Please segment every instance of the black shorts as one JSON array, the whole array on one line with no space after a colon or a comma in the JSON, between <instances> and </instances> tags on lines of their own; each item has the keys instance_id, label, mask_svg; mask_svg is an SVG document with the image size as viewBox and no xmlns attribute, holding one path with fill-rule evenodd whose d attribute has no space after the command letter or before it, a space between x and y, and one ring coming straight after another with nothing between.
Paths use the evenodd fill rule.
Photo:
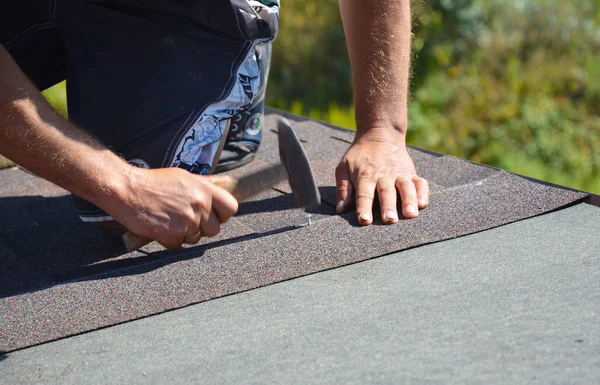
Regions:
<instances>
[{"instance_id":1,"label":"black shorts","mask_svg":"<svg viewBox=\"0 0 600 385\"><path fill-rule=\"evenodd\" d=\"M223 169L240 163L240 152L251 154L257 150L261 142L264 95L268 77L271 41L277 36L279 1L232 0L228 1L200 0L174 2L158 0L22 0L11 4L10 11L4 11L0 17L0 42L39 89L44 89L66 79L69 119L134 165L147 168L180 167L197 174L207 174L216 162L215 153L226 126L230 123L227 144L221 157ZM74 197L77 210L84 221L100 221L113 219L101 210L78 197Z\"/></svg>"}]
</instances>

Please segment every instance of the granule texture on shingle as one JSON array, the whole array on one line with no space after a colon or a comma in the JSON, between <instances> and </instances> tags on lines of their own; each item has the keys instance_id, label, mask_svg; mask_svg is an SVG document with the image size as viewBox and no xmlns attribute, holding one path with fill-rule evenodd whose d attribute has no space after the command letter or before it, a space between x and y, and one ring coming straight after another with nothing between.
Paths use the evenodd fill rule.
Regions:
<instances>
[{"instance_id":1,"label":"granule texture on shingle","mask_svg":"<svg viewBox=\"0 0 600 385\"><path fill-rule=\"evenodd\" d=\"M600 239L597 235L600 209L586 203L487 231L413 249L233 295L9 354L0 365L0 376L5 384L56 384L59 377L61 384L240 384L371 384L438 383L471 384L597 384L600 371L600 330L597 310L600 296Z\"/></svg>"},{"instance_id":2,"label":"granule texture on shingle","mask_svg":"<svg viewBox=\"0 0 600 385\"><path fill-rule=\"evenodd\" d=\"M497 169L476 164L451 156L445 156L428 161L432 164L425 164L425 162L417 163L419 165L418 170L419 176L428 180L435 181L436 184L449 188L467 184L479 181L499 172Z\"/></svg>"},{"instance_id":3,"label":"granule texture on shingle","mask_svg":"<svg viewBox=\"0 0 600 385\"><path fill-rule=\"evenodd\" d=\"M262 193L241 205L235 217L242 221L249 228L259 233L263 233L284 228L298 228L303 226L309 222L302 208L297 208L293 196L289 194L284 195L274 190L270 190ZM330 216L335 215L335 208L331 205L323 204L319 213L314 213L310 215L311 223L322 220ZM262 210L260 209L268 206L268 210Z\"/></svg>"},{"instance_id":4,"label":"granule texture on shingle","mask_svg":"<svg viewBox=\"0 0 600 385\"><path fill-rule=\"evenodd\" d=\"M67 191L45 180L40 178L35 175L17 167L5 169L2 170L2 177L0 180L0 198L18 196L46 196L44 197L64 195Z\"/></svg>"},{"instance_id":5,"label":"granule texture on shingle","mask_svg":"<svg viewBox=\"0 0 600 385\"><path fill-rule=\"evenodd\" d=\"M71 198L49 183L18 169L0 170L0 348L0 352L6 352L274 283L376 257L400 250L470 234L555 210L584 199L586 194L536 183L509 173L447 156L441 156L409 147L418 172L429 180L431 188L430 204L416 219L402 220L397 225L383 226L375 208L373 226L359 227L352 212L340 216L335 214L335 184L334 169L353 138L353 133L336 129L303 118L288 116L300 139L304 141L323 199L320 214L313 215L309 226L302 210L296 207L286 181L242 203L237 215L224 225L220 234L179 250L165 250L155 242L133 253L125 253L117 240L94 226L80 222L71 204ZM227 173L238 177L279 162L277 136L273 133L274 113L266 118L264 141L255 160L247 166Z\"/></svg>"}]
</instances>

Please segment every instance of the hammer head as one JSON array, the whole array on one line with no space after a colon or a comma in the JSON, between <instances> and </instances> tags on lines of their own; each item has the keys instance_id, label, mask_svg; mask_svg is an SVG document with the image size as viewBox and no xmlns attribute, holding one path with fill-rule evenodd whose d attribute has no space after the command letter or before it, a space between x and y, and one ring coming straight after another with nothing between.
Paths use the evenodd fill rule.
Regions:
<instances>
[{"instance_id":1,"label":"hammer head","mask_svg":"<svg viewBox=\"0 0 600 385\"><path fill-rule=\"evenodd\" d=\"M287 171L289 184L298 207L305 208L305 212L312 213L316 213L320 212L321 198L307 155L295 133L287 120L283 117L279 117L277 121L280 158Z\"/></svg>"}]
</instances>

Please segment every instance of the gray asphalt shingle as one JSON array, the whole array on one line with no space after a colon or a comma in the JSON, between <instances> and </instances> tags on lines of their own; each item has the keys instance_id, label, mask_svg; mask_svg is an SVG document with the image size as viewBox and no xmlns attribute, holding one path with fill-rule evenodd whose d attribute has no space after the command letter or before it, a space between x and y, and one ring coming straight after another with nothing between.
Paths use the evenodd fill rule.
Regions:
<instances>
[{"instance_id":1,"label":"gray asphalt shingle","mask_svg":"<svg viewBox=\"0 0 600 385\"><path fill-rule=\"evenodd\" d=\"M164 251L156 242L135 253L124 254L118 242L94 227L79 221L65 192L47 182L18 170L0 170L0 241L5 245L0 250L0 260L3 267L0 279L0 313L3 317L0 327L0 351L8 351L111 325L320 271L376 257L400 250L469 234L541 214L583 200L587 194L538 184L511 174L450 157L442 157L411 149L418 170L434 184L430 207L423 211L418 219L404 220L393 226L382 226L377 219L374 225L366 228L357 226L354 214L334 215L335 194L333 170L352 138L353 132L342 131L302 118L288 116L299 137L304 142L324 197L322 215L316 216L312 226L307 227L301 212L295 208L284 184L241 205L239 214L226 224L218 238L202 240L198 245L175 251ZM270 132L274 119L272 113L267 119L264 143L255 162L232 173L239 175L278 161L275 133Z\"/></svg>"},{"instance_id":2,"label":"gray asphalt shingle","mask_svg":"<svg viewBox=\"0 0 600 385\"><path fill-rule=\"evenodd\" d=\"M600 241L597 230L600 223L600 208L583 204L498 228L273 285L8 354L0 365L0 378L11 384L49 384L116 383L139 384L444 384L595 384L600 379L600 268Z\"/></svg>"}]
</instances>

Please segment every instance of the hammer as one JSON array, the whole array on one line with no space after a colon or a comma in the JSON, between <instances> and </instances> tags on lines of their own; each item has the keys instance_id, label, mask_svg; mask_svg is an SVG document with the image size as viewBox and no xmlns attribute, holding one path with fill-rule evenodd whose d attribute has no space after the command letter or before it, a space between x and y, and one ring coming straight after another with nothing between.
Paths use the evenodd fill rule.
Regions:
<instances>
[{"instance_id":1,"label":"hammer","mask_svg":"<svg viewBox=\"0 0 600 385\"><path fill-rule=\"evenodd\" d=\"M304 208L306 213L318 212L321 204L321 197L306 153L287 119L278 116L277 121L279 152L281 163L250 174L238 179L233 178L227 183L220 183L219 186L227 190L240 202L246 200L286 179L290 184L297 207ZM122 237L123 242L128 252L138 249L151 242L152 239L139 236L127 231Z\"/></svg>"}]
</instances>

